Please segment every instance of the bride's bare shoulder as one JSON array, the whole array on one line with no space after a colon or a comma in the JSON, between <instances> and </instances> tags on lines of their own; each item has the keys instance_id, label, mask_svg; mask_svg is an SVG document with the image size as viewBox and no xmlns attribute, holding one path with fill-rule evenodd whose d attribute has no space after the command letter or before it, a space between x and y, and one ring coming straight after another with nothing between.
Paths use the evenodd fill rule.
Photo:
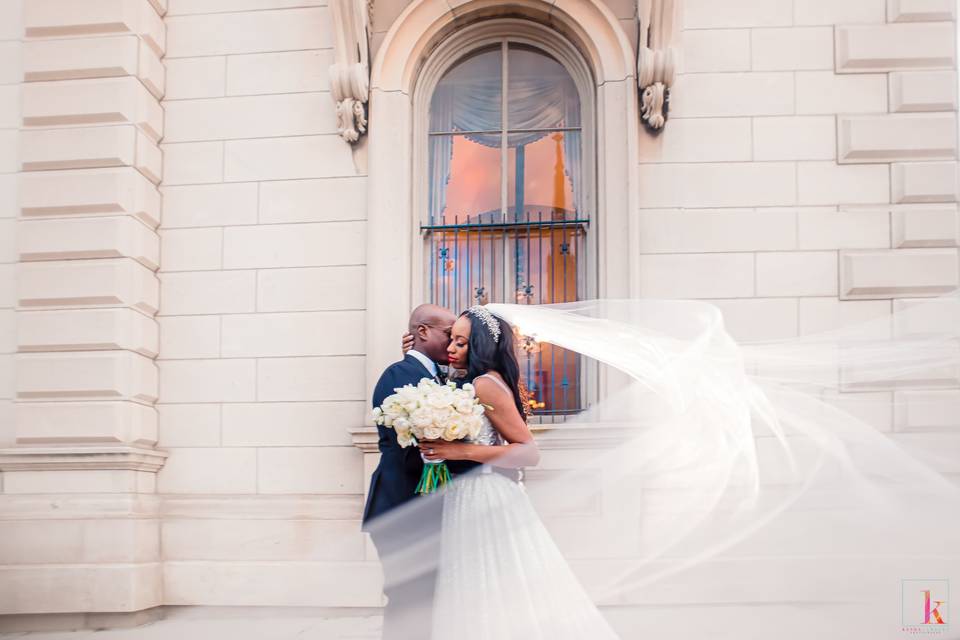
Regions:
<instances>
[{"instance_id":1,"label":"bride's bare shoulder","mask_svg":"<svg viewBox=\"0 0 960 640\"><path fill-rule=\"evenodd\" d=\"M511 395L508 387L500 374L495 371L489 371L474 378L473 383L478 396L489 397L495 397L504 394Z\"/></svg>"}]
</instances>

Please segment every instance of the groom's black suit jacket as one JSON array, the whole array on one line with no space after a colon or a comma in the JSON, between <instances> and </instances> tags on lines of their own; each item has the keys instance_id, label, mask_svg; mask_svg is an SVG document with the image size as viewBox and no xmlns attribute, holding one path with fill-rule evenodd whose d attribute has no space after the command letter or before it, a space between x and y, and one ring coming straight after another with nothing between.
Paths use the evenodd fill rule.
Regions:
<instances>
[{"instance_id":1,"label":"groom's black suit jacket","mask_svg":"<svg viewBox=\"0 0 960 640\"><path fill-rule=\"evenodd\" d=\"M405 448L399 446L394 429L379 424L378 429L379 436L378 447L382 456L372 475L369 492L362 519L364 528L369 521L404 503L417 495L416 490L423 468L423 462L418 448L414 446ZM416 385L423 377L432 378L431 374L415 356L407 354L404 359L391 365L383 372L373 392L372 406L377 407L398 388L408 384ZM480 464L472 461L448 461L447 466L453 474L463 473Z\"/></svg>"}]
</instances>

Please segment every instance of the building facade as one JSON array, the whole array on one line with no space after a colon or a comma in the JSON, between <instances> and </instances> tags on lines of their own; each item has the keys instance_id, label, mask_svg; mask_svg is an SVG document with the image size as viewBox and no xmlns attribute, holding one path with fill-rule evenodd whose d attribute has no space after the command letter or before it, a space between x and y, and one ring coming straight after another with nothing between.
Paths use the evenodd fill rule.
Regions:
<instances>
[{"instance_id":1,"label":"building facade","mask_svg":"<svg viewBox=\"0 0 960 640\"><path fill-rule=\"evenodd\" d=\"M166 605L293 606L369 609L381 606L379 567L359 527L365 484L377 456L367 415L369 392L380 370L399 356L399 339L411 306L428 300L458 308L483 301L555 302L596 297L683 297L714 301L734 338L756 340L797 336L896 311L959 286L958 239L956 13L950 0L510 0L85 0L4 0L0 5L0 596L0 614L9 628L121 625L148 619ZM537 398L546 468L559 468L580 437L561 418L603 398L608 381L590 378L570 354L544 349L526 364ZM866 418L881 430L921 450L960 451L960 420L892 409ZM682 605L711 606L725 598L692 576ZM803 603L805 595L746 589L742 602ZM957 386L925 392L960 403ZM682 603L644 593L646 601L667 606ZM911 390L896 397L909 407Z\"/></svg>"}]
</instances>

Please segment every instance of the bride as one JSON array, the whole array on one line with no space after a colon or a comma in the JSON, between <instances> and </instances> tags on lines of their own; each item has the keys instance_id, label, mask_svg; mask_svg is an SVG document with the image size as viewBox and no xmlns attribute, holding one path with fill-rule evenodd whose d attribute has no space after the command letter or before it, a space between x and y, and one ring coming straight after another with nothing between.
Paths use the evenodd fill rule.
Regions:
<instances>
[{"instance_id":1,"label":"bride","mask_svg":"<svg viewBox=\"0 0 960 640\"><path fill-rule=\"evenodd\" d=\"M615 604L618 627L656 636L700 637L721 623L734 634L769 635L767 614L784 620L783 638L901 637L903 631L944 631L948 579L960 574L955 542L960 534L960 496L952 447L922 459L908 447L915 441L890 427L956 428L960 394L960 291L899 309L894 328L886 314L837 329L773 341L738 344L725 329L719 308L698 300L598 300L549 306L497 304L467 309L453 324L448 353L487 407L482 435L473 442L422 442L427 459L472 460L481 470L456 477L444 491L415 499L381 519L405 564L399 578L437 574L435 597L422 598L401 635L406 638L618 638L574 576L521 486L495 471L538 464L539 453L525 421L511 323L522 327L526 336L573 351L630 379L582 415L581 426L595 424L607 445L564 458L565 477L539 483L536 495L564 501L579 480L597 481L604 500L602 510L570 525L580 559L588 563L592 596ZM689 606L693 627L664 629L674 618L659 618L652 604ZM759 604L774 612L757 616Z\"/></svg>"},{"instance_id":2,"label":"bride","mask_svg":"<svg viewBox=\"0 0 960 640\"><path fill-rule=\"evenodd\" d=\"M473 384L480 402L487 406L480 435L473 441L424 440L419 445L426 460L469 460L483 464L476 472L456 478L442 494L442 518L431 636L436 639L454 637L482 640L514 638L571 639L618 638L583 589L535 511L522 486L491 467L519 468L538 464L539 452L526 421L512 326L482 306L474 306L462 313L453 326L448 350L450 367L466 371L465 381Z\"/></svg>"}]
</instances>

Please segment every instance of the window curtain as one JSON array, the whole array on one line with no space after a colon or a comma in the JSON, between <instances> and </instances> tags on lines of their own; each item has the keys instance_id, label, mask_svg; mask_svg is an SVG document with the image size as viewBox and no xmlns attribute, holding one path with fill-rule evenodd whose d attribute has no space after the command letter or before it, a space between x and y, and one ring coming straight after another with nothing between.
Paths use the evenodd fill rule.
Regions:
<instances>
[{"instance_id":1,"label":"window curtain","mask_svg":"<svg viewBox=\"0 0 960 640\"><path fill-rule=\"evenodd\" d=\"M471 78L468 84L440 84L436 89L431 102L429 127L431 132L492 131L497 133L465 133L465 137L475 143L498 149L501 143L501 83L499 78ZM580 108L579 97L572 83L558 83L555 78L524 77L521 82L512 81L508 98L509 130L528 129L546 129L580 125ZM449 135L429 135L430 209L431 220L437 220L446 206L446 193L453 150L453 136ZM579 132L564 132L565 171L571 182L575 199L575 208L579 209L581 174L581 144ZM549 135L549 131L509 133L508 141L509 147L522 147Z\"/></svg>"}]
</instances>

